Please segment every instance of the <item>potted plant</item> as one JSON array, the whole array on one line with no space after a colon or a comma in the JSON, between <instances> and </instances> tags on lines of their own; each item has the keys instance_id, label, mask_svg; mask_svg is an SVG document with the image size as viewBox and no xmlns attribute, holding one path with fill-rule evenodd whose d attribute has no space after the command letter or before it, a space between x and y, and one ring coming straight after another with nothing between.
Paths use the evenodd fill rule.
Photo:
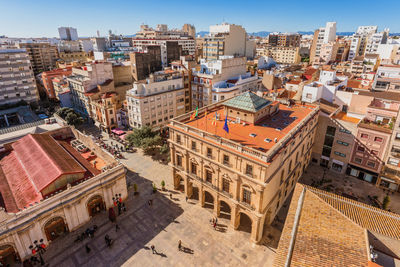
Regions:
<instances>
[{"instance_id":1,"label":"potted plant","mask_svg":"<svg viewBox=\"0 0 400 267\"><path fill-rule=\"evenodd\" d=\"M134 190L134 195L140 194L139 193L137 190L137 185L136 182L133 186Z\"/></svg>"},{"instance_id":2,"label":"potted plant","mask_svg":"<svg viewBox=\"0 0 400 267\"><path fill-rule=\"evenodd\" d=\"M157 192L157 188L155 184L153 182L153 193L156 193Z\"/></svg>"},{"instance_id":3,"label":"potted plant","mask_svg":"<svg viewBox=\"0 0 400 267\"><path fill-rule=\"evenodd\" d=\"M163 179L161 182L162 190L165 191L165 182Z\"/></svg>"}]
</instances>

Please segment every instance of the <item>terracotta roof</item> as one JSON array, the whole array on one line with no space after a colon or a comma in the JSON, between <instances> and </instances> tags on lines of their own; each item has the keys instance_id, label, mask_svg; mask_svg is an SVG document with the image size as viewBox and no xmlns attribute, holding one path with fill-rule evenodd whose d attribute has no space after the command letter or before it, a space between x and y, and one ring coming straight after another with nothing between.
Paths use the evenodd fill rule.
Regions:
<instances>
[{"instance_id":1,"label":"terracotta roof","mask_svg":"<svg viewBox=\"0 0 400 267\"><path fill-rule=\"evenodd\" d=\"M266 151L272 148L275 144L274 139L280 140L284 137L304 119L308 115L316 108L310 105L303 105L295 104L290 107L283 105L279 105L279 112L270 117L271 116L266 116L255 124L250 123L246 123L246 125L235 123L236 119L235 117L228 117L229 134L223 130L225 115L223 106L221 106L216 110L209 111L206 119L203 114L195 119L184 123L186 124L214 135L220 136L249 147ZM215 114L216 111L220 119L213 125ZM265 141L266 138L271 139L270 143ZM277 105L277 101L270 104L273 105ZM257 135L253 137L249 134L254 134Z\"/></svg>"},{"instance_id":2,"label":"terracotta roof","mask_svg":"<svg viewBox=\"0 0 400 267\"><path fill-rule=\"evenodd\" d=\"M281 237L279 243L274 262L274 266L284 266L288 262L290 266L368 266L369 254L367 235L366 230L361 227L348 218L339 211L335 209L306 187L298 183L295 188Z\"/></svg>"},{"instance_id":3,"label":"terracotta roof","mask_svg":"<svg viewBox=\"0 0 400 267\"><path fill-rule=\"evenodd\" d=\"M62 175L66 174L81 173L87 171L57 143L50 135L42 134L30 134L11 144L12 151L7 155L1 159L0 164L2 170L0 173L0 190L5 202L7 212L15 212L41 200L42 196L40 192Z\"/></svg>"},{"instance_id":4,"label":"terracotta roof","mask_svg":"<svg viewBox=\"0 0 400 267\"><path fill-rule=\"evenodd\" d=\"M361 82L362 81L356 80L348 80L347 83L347 87L354 88L360 88Z\"/></svg>"},{"instance_id":5,"label":"terracotta roof","mask_svg":"<svg viewBox=\"0 0 400 267\"><path fill-rule=\"evenodd\" d=\"M308 186L303 186L308 190L330 205L332 207L340 212L357 224L366 229L395 239L400 240L400 215L395 213L390 212L359 202L341 196Z\"/></svg>"}]
</instances>

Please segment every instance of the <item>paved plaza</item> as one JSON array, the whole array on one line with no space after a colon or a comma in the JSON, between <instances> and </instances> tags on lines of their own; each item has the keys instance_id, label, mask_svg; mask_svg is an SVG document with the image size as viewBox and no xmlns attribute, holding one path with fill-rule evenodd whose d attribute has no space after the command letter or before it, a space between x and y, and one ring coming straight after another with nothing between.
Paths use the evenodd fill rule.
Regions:
<instances>
[{"instance_id":1,"label":"paved plaza","mask_svg":"<svg viewBox=\"0 0 400 267\"><path fill-rule=\"evenodd\" d=\"M190 199L187 203L183 194L173 190L170 168L166 165L155 161L139 152L130 154L124 153L127 159L121 161L128 169L127 178L130 194L126 202L127 212L117 217L117 222L120 228L117 233L115 225L109 221L106 212L95 216L89 224L54 241L49 247L44 257L49 266L61 267L66 266L173 266L271 266L275 255L274 248L263 245L256 245L250 242L250 234L246 232L236 231L229 225L229 220L219 218L216 231L209 222L212 217L212 211L202 207ZM78 234L95 224L99 227L93 238L88 238L83 241L74 242ZM162 180L165 180L167 191L159 191L153 195L151 186L153 182L159 187ZM114 241L111 248L106 247L104 237L107 233ZM133 186L135 182L138 186L139 195L133 195ZM178 243L180 239L186 251L178 251ZM151 245L155 246L156 254L150 250ZM91 250L88 254L85 249L86 243ZM147 205L149 198L153 200L152 206Z\"/></svg>"}]
</instances>

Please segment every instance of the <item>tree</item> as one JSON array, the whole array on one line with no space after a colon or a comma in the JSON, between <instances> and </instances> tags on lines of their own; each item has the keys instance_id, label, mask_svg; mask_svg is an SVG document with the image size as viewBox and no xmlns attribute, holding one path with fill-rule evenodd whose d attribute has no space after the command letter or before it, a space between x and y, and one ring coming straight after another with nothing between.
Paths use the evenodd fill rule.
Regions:
<instances>
[{"instance_id":1,"label":"tree","mask_svg":"<svg viewBox=\"0 0 400 267\"><path fill-rule=\"evenodd\" d=\"M141 142L141 146L145 153L150 152L148 151L152 150L158 146L161 145L162 142L162 138L158 135L157 135L153 137L148 137L144 138Z\"/></svg>"},{"instance_id":2,"label":"tree","mask_svg":"<svg viewBox=\"0 0 400 267\"><path fill-rule=\"evenodd\" d=\"M151 138L155 136L156 135L152 130L150 127L146 126L139 129L134 129L133 133L129 134L126 138L126 139L130 144L131 145L138 147L141 147L142 145L143 140L146 138Z\"/></svg>"},{"instance_id":3,"label":"tree","mask_svg":"<svg viewBox=\"0 0 400 267\"><path fill-rule=\"evenodd\" d=\"M78 126L84 123L84 121L82 117L81 117L73 111L73 112L68 113L65 118L65 119L68 124L69 125Z\"/></svg>"},{"instance_id":4,"label":"tree","mask_svg":"<svg viewBox=\"0 0 400 267\"><path fill-rule=\"evenodd\" d=\"M169 152L169 148L167 144L165 144L160 147L160 152L161 154L165 154Z\"/></svg>"},{"instance_id":5,"label":"tree","mask_svg":"<svg viewBox=\"0 0 400 267\"><path fill-rule=\"evenodd\" d=\"M386 195L383 200L382 207L384 210L387 210L388 207L390 202L390 197L387 195Z\"/></svg>"}]
</instances>

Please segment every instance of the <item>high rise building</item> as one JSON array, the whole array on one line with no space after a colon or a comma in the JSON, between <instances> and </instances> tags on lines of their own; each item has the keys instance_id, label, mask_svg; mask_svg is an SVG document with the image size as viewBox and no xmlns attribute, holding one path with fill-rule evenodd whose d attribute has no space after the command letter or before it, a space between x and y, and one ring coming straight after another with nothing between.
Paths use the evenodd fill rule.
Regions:
<instances>
[{"instance_id":1,"label":"high rise building","mask_svg":"<svg viewBox=\"0 0 400 267\"><path fill-rule=\"evenodd\" d=\"M208 36L204 37L203 48L203 58L207 60L218 60L222 56L229 56L242 57L253 58L255 54L255 42L248 39L247 33L243 27L239 25L224 23L220 25L211 25L209 31L210 32Z\"/></svg>"},{"instance_id":2,"label":"high rise building","mask_svg":"<svg viewBox=\"0 0 400 267\"><path fill-rule=\"evenodd\" d=\"M130 54L131 71L133 79L137 81L145 79L149 75L154 72L162 70L161 51L161 47L156 45L148 46L145 51L141 52L135 52Z\"/></svg>"},{"instance_id":3,"label":"high rise building","mask_svg":"<svg viewBox=\"0 0 400 267\"><path fill-rule=\"evenodd\" d=\"M58 27L59 35L61 40L66 40L73 41L78 40L77 28L67 27L60 27L59 29Z\"/></svg>"},{"instance_id":4,"label":"high rise building","mask_svg":"<svg viewBox=\"0 0 400 267\"><path fill-rule=\"evenodd\" d=\"M327 22L325 27L319 29L314 32L314 36L310 51L310 62L314 61L314 57L319 57L320 55L322 44L324 44L335 41L336 39L336 22Z\"/></svg>"},{"instance_id":5,"label":"high rise building","mask_svg":"<svg viewBox=\"0 0 400 267\"><path fill-rule=\"evenodd\" d=\"M260 97L250 92L247 92L227 100L199 109L196 116L190 113L172 119L169 125L169 139L173 182L175 190L182 190L187 197L197 200L202 207L206 204L214 210L214 216L219 216L222 212L230 217L230 223L234 229L248 224L252 242L260 242L265 225L269 225L275 217L277 213L292 191L296 182L310 162L312 147L315 135L319 110L319 106L294 104L288 105L281 104L277 101L271 101Z\"/></svg>"},{"instance_id":6,"label":"high rise building","mask_svg":"<svg viewBox=\"0 0 400 267\"><path fill-rule=\"evenodd\" d=\"M58 54L58 50L56 45L51 45L50 43L34 42L18 43L19 48L25 48L28 53L33 70L34 74L36 75L44 71L52 70L52 69L56 68L56 62L59 57Z\"/></svg>"},{"instance_id":7,"label":"high rise building","mask_svg":"<svg viewBox=\"0 0 400 267\"><path fill-rule=\"evenodd\" d=\"M38 96L36 84L31 65L28 55L25 49L0 49L0 105L16 103L22 100L29 102L34 102L38 100Z\"/></svg>"},{"instance_id":8,"label":"high rise building","mask_svg":"<svg viewBox=\"0 0 400 267\"><path fill-rule=\"evenodd\" d=\"M182 28L182 31L187 34L187 35L192 37L195 38L196 32L195 26L190 24L184 24Z\"/></svg>"}]
</instances>

